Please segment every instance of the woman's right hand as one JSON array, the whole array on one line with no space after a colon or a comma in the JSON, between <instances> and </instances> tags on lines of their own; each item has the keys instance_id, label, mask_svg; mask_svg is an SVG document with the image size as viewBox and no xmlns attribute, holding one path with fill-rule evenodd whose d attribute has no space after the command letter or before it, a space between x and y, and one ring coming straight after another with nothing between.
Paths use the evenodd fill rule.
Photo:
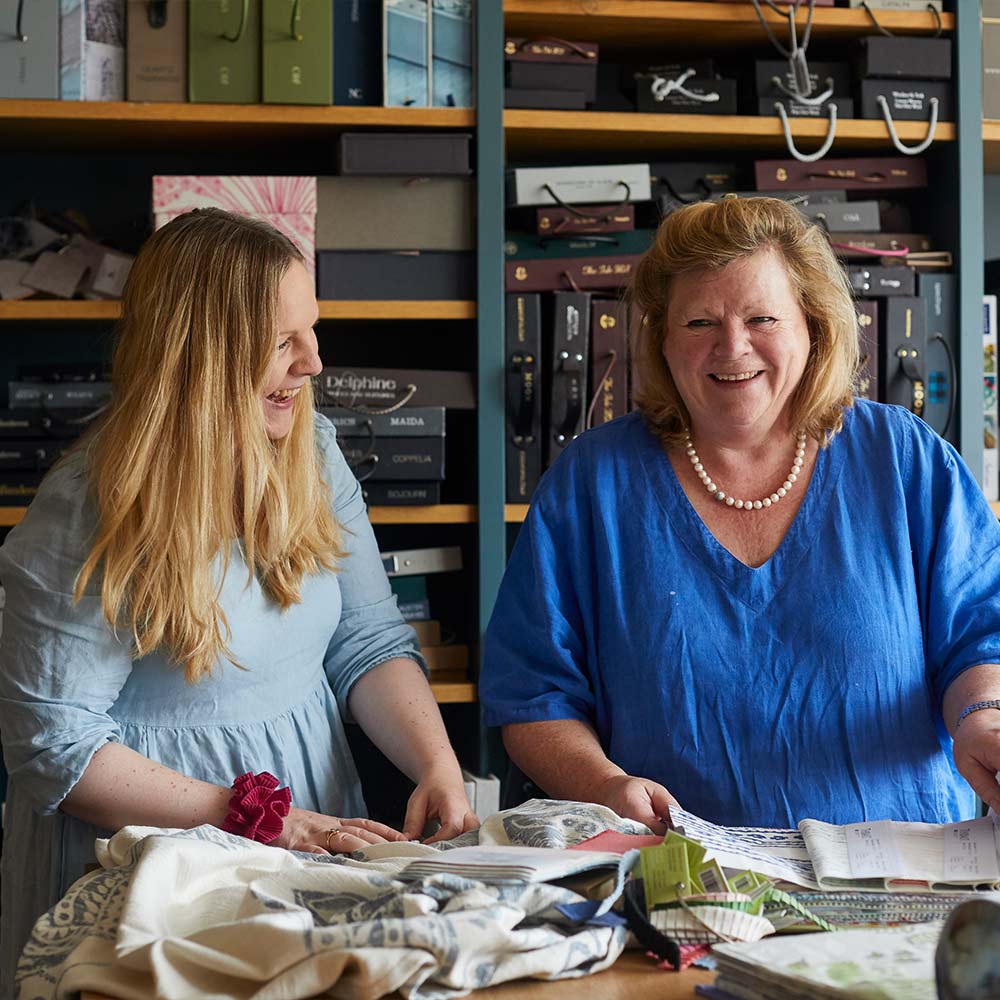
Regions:
<instances>
[{"instance_id":1,"label":"woman's right hand","mask_svg":"<svg viewBox=\"0 0 1000 1000\"><path fill-rule=\"evenodd\" d=\"M302 809L292 808L285 819L282 833L271 845L295 851L320 854L348 853L375 844L405 840L403 834L383 824L365 818L337 818Z\"/></svg>"},{"instance_id":2,"label":"woman's right hand","mask_svg":"<svg viewBox=\"0 0 1000 1000\"><path fill-rule=\"evenodd\" d=\"M672 826L670 815L671 806L681 806L665 787L648 779L621 774L609 777L597 785L592 800L607 806L624 818L635 820L644 824L657 834L665 834Z\"/></svg>"}]
</instances>

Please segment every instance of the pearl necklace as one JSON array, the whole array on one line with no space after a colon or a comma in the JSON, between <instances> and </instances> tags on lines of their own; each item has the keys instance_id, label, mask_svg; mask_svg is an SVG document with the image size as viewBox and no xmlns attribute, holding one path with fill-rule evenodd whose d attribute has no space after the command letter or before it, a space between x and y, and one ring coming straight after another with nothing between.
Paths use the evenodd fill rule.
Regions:
<instances>
[{"instance_id":1,"label":"pearl necklace","mask_svg":"<svg viewBox=\"0 0 1000 1000\"><path fill-rule=\"evenodd\" d=\"M782 485L772 495L756 500L739 500L721 490L704 468L692 443L689 432L685 433L686 453L690 460L696 473L709 493L713 494L716 501L723 502L728 506L746 510L759 510L774 505L791 490L796 482L802 467L805 451L806 435L803 430L797 434L794 460L791 469Z\"/></svg>"}]
</instances>

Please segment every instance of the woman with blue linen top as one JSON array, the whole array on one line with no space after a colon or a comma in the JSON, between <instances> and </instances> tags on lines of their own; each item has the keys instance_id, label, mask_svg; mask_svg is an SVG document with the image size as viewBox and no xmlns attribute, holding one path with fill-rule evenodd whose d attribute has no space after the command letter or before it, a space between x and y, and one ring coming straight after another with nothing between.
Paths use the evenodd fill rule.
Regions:
<instances>
[{"instance_id":1,"label":"woman with blue linen top","mask_svg":"<svg viewBox=\"0 0 1000 1000\"><path fill-rule=\"evenodd\" d=\"M638 411L581 435L544 476L512 553L487 635L480 691L488 724L499 725L512 760L551 796L599 802L661 831L675 803L709 820L732 825L791 827L806 816L839 823L881 819L950 822L974 815L974 792L1000 810L1000 525L959 455L920 419L905 409L852 398L859 363L858 326L850 288L824 234L791 206L772 198L729 198L685 207L665 219L634 277L634 304L641 321L634 340Z\"/></svg>"}]
</instances>

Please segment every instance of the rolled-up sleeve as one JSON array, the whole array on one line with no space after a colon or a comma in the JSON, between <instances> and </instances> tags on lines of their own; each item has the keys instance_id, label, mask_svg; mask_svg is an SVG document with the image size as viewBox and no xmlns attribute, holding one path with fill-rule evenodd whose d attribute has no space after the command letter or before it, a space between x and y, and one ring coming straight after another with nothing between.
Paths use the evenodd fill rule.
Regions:
<instances>
[{"instance_id":1,"label":"rolled-up sleeve","mask_svg":"<svg viewBox=\"0 0 1000 1000\"><path fill-rule=\"evenodd\" d=\"M0 644L0 727L5 763L11 778L41 814L52 814L80 778L97 750L107 742L119 742L120 732L109 712L133 667L128 645L116 636L103 617L99 594L92 587L78 603L72 598L75 580L92 537L93 518L87 515L84 483L72 463L51 473L22 523L12 531L0 552L0 579L7 593Z\"/></svg>"},{"instance_id":2,"label":"rolled-up sleeve","mask_svg":"<svg viewBox=\"0 0 1000 1000\"><path fill-rule=\"evenodd\" d=\"M326 419L317 414L316 437L324 465L324 474L331 491L337 520L343 529L343 546L346 554L339 564L338 578L342 602L341 619L327 649L325 671L345 721L351 721L347 699L353 686L367 671L392 658L404 656L415 661L427 672L415 632L402 618L383 566L360 486L337 445L334 426Z\"/></svg>"}]
</instances>

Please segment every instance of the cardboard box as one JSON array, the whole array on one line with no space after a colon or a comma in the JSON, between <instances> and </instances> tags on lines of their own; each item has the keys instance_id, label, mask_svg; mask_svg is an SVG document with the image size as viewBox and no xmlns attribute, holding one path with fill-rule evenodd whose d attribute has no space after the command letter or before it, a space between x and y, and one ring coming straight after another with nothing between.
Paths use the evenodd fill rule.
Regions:
<instances>
[{"instance_id":1,"label":"cardboard box","mask_svg":"<svg viewBox=\"0 0 1000 1000\"><path fill-rule=\"evenodd\" d=\"M516 168L508 171L506 178L507 201L509 206L532 206L558 204L557 200L545 187L553 189L560 200L570 204L591 204L648 201L651 197L649 163L625 164L559 167Z\"/></svg>"},{"instance_id":2,"label":"cardboard box","mask_svg":"<svg viewBox=\"0 0 1000 1000\"><path fill-rule=\"evenodd\" d=\"M515 109L576 110L585 110L587 106L586 94L582 91L505 88L504 93L504 107Z\"/></svg>"},{"instance_id":3,"label":"cardboard box","mask_svg":"<svg viewBox=\"0 0 1000 1000\"><path fill-rule=\"evenodd\" d=\"M187 100L188 0L166 0L153 4L140 0L128 0L127 13L127 100L134 101L183 102Z\"/></svg>"},{"instance_id":4,"label":"cardboard box","mask_svg":"<svg viewBox=\"0 0 1000 1000\"><path fill-rule=\"evenodd\" d=\"M472 135L468 133L345 132L339 136L337 142L337 158L338 172L343 175L424 177L429 176L469 176L472 172L470 154Z\"/></svg>"},{"instance_id":5,"label":"cardboard box","mask_svg":"<svg viewBox=\"0 0 1000 1000\"><path fill-rule=\"evenodd\" d=\"M472 251L476 249L475 214L475 185L471 179L447 177L415 178L348 176L318 177L317 194L316 246L325 250L398 250L402 249Z\"/></svg>"},{"instance_id":6,"label":"cardboard box","mask_svg":"<svg viewBox=\"0 0 1000 1000\"><path fill-rule=\"evenodd\" d=\"M0 34L0 98L31 99L58 99L60 87L59 12L59 0L36 0L32 3L15 0L0 0L0 22L5 28ZM21 29L27 40L19 40L14 33L20 8Z\"/></svg>"},{"instance_id":7,"label":"cardboard box","mask_svg":"<svg viewBox=\"0 0 1000 1000\"><path fill-rule=\"evenodd\" d=\"M123 101L125 97L125 0L61 0L60 33L60 100Z\"/></svg>"},{"instance_id":8,"label":"cardboard box","mask_svg":"<svg viewBox=\"0 0 1000 1000\"><path fill-rule=\"evenodd\" d=\"M474 252L402 251L340 251L320 250L317 255L317 283L319 298L330 300L470 300L476 295L476 257Z\"/></svg>"},{"instance_id":9,"label":"cardboard box","mask_svg":"<svg viewBox=\"0 0 1000 1000\"><path fill-rule=\"evenodd\" d=\"M766 97L758 100L755 112L761 116L774 116L778 115L777 102L781 102L789 118L829 118L829 106L832 102L836 107L838 119L849 119L854 117L855 109L854 101L850 98L836 97L828 100L819 105L803 104L790 98Z\"/></svg>"},{"instance_id":10,"label":"cardboard box","mask_svg":"<svg viewBox=\"0 0 1000 1000\"><path fill-rule=\"evenodd\" d=\"M950 80L952 75L952 43L950 38L916 37L890 37L878 35L872 35L860 39L858 43L859 51L857 65L859 75L866 78L903 78L929 80Z\"/></svg>"},{"instance_id":11,"label":"cardboard box","mask_svg":"<svg viewBox=\"0 0 1000 1000\"><path fill-rule=\"evenodd\" d=\"M684 89L700 97L713 97L711 101L702 101L675 90L663 90L668 78L657 74L636 76L636 89L637 110L642 113L737 114L738 85L736 80L693 76L683 82Z\"/></svg>"},{"instance_id":12,"label":"cardboard box","mask_svg":"<svg viewBox=\"0 0 1000 1000\"><path fill-rule=\"evenodd\" d=\"M269 223L289 238L303 254L307 269L313 275L315 253L316 177L212 176L182 176L153 176L153 208L155 228L159 228L177 216L198 207L215 207Z\"/></svg>"},{"instance_id":13,"label":"cardboard box","mask_svg":"<svg viewBox=\"0 0 1000 1000\"><path fill-rule=\"evenodd\" d=\"M586 64L568 63L550 63L534 61L515 61L507 64L507 74L509 87L516 89L551 91L582 91L588 104L596 101L597 85L597 63Z\"/></svg>"},{"instance_id":14,"label":"cardboard box","mask_svg":"<svg viewBox=\"0 0 1000 1000\"><path fill-rule=\"evenodd\" d=\"M953 119L953 88L951 82L909 80L864 79L860 85L860 114L863 119L883 119L883 113L878 97L883 95L888 103L890 115L894 121L912 120L928 122L931 112L930 100L935 97L938 101L938 121L947 121Z\"/></svg>"}]
</instances>

